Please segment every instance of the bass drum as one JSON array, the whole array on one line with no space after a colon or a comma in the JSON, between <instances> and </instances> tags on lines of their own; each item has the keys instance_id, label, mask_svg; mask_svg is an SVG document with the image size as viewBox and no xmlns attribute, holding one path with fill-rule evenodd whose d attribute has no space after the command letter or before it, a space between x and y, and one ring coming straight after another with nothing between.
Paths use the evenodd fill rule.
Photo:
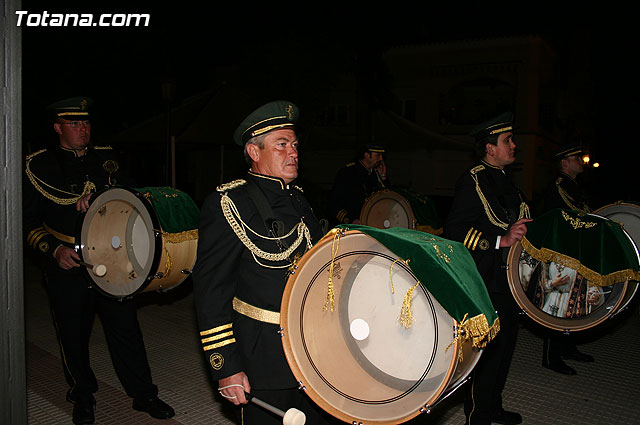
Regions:
<instances>
[{"instance_id":1,"label":"bass drum","mask_svg":"<svg viewBox=\"0 0 640 425\"><path fill-rule=\"evenodd\" d=\"M174 189L162 188L161 191L171 194L166 196L158 196L154 197L155 207L144 197L151 194L123 188L111 188L102 193L93 200L83 219L79 237L80 243L78 247L83 261L93 266L93 270L88 270L88 274L99 290L109 296L120 298L134 295L140 292L171 289L184 281L190 273L196 260L197 242L197 229L185 229L181 232L169 233L164 231L160 219L160 214L175 215L185 214L184 204L177 205L176 199L187 195ZM96 273L98 266L102 266L103 273Z\"/></svg>"},{"instance_id":2,"label":"bass drum","mask_svg":"<svg viewBox=\"0 0 640 425\"><path fill-rule=\"evenodd\" d=\"M398 193L388 189L384 189L374 193L366 199L361 211L360 220L360 224L382 229L387 229L393 227L399 227L411 229L415 229L417 222L410 203L406 198Z\"/></svg>"},{"instance_id":3,"label":"bass drum","mask_svg":"<svg viewBox=\"0 0 640 425\"><path fill-rule=\"evenodd\" d=\"M619 223L632 239L637 251L640 246L640 205L632 203L617 202L617 203L604 206L593 212L593 213L604 217ZM625 310L629 304L635 297L638 292L639 281L629 281L630 288L625 294L620 309L615 314Z\"/></svg>"},{"instance_id":4,"label":"bass drum","mask_svg":"<svg viewBox=\"0 0 640 425\"><path fill-rule=\"evenodd\" d=\"M460 343L455 337L457 323L422 285L417 285L412 297L414 321L409 328L403 327L399 321L405 293L419 282L411 270L390 251L376 240L354 229L343 233L336 248L332 237L325 237L303 256L296 271L288 279L281 308L281 322L285 355L293 373L312 400L324 410L342 421L359 424L400 424L428 410L463 383L479 359L481 351L471 348L471 343ZM328 295L328 282L331 270L336 309L324 308Z\"/></svg>"},{"instance_id":5,"label":"bass drum","mask_svg":"<svg viewBox=\"0 0 640 425\"><path fill-rule=\"evenodd\" d=\"M511 291L516 301L525 313L535 321L547 328L565 332L587 330L616 315L628 304L637 291L638 281L625 281L602 287L591 284L588 280L575 270L559 263L538 261L524 250L521 243L518 242L511 247L508 257L508 280ZM632 238L625 232L629 240L633 242ZM636 247L636 257L638 252Z\"/></svg>"}]
</instances>

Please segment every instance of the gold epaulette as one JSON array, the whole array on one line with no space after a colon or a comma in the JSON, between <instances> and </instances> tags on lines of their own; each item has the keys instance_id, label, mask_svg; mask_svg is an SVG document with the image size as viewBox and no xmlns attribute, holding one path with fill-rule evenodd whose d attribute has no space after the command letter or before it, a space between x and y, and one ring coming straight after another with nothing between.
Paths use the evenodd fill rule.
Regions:
<instances>
[{"instance_id":1,"label":"gold epaulette","mask_svg":"<svg viewBox=\"0 0 640 425\"><path fill-rule=\"evenodd\" d=\"M344 166L349 167L356 165L356 164L355 162L352 162L348 163Z\"/></svg>"},{"instance_id":2,"label":"gold epaulette","mask_svg":"<svg viewBox=\"0 0 640 425\"><path fill-rule=\"evenodd\" d=\"M246 180L242 179L238 179L227 183L224 183L220 185L216 188L217 191L223 193L241 186L246 184L247 182Z\"/></svg>"},{"instance_id":3,"label":"gold epaulette","mask_svg":"<svg viewBox=\"0 0 640 425\"><path fill-rule=\"evenodd\" d=\"M478 174L476 173L485 169L485 166L483 165L478 165L470 170L470 173L473 174Z\"/></svg>"},{"instance_id":4,"label":"gold epaulette","mask_svg":"<svg viewBox=\"0 0 640 425\"><path fill-rule=\"evenodd\" d=\"M112 150L112 147L110 146L92 146L93 149L100 150Z\"/></svg>"}]
</instances>

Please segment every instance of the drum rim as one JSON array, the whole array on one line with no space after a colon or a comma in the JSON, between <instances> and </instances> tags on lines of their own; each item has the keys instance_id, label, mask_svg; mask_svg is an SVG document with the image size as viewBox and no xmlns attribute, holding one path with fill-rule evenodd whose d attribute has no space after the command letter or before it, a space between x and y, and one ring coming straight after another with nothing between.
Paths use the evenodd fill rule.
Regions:
<instances>
[{"instance_id":1,"label":"drum rim","mask_svg":"<svg viewBox=\"0 0 640 425\"><path fill-rule=\"evenodd\" d=\"M390 189L382 189L375 192L365 199L363 206L361 210L359 219L361 223L365 223L370 213L370 211L375 202L386 199L394 199L404 204L410 224L410 229L416 229L417 225L417 221L409 200L401 194Z\"/></svg>"},{"instance_id":2,"label":"drum rim","mask_svg":"<svg viewBox=\"0 0 640 425\"><path fill-rule=\"evenodd\" d=\"M89 209L83 213L76 236L76 244L80 258L84 261L84 246L82 243L82 237L85 232L85 223L87 216L90 211L95 215L95 211L97 207L91 208L100 197L108 193L112 194L122 192L133 195L134 199L139 200L146 210L152 223L154 236L153 237L154 253L149 271L151 272L158 269L162 253L162 240L160 235L156 230L161 230L159 220L150 202L139 192L134 189L126 187L111 187L90 200ZM93 287L103 294L109 297L119 299L131 297L143 291L150 284L153 279L153 275L148 275L137 289L131 293L122 295L109 292L97 281L93 277L88 268L83 267L85 275L94 283ZM119 199L127 202L129 200Z\"/></svg>"},{"instance_id":3,"label":"drum rim","mask_svg":"<svg viewBox=\"0 0 640 425\"><path fill-rule=\"evenodd\" d=\"M326 401L323 396L306 382L306 375L296 360L294 350L288 332L289 311L287 307L290 303L294 284L299 275L291 274L288 279L283 294L280 312L280 328L282 332L282 344L287 362L295 378L300 386L315 403L326 412L339 419L350 423L357 419L335 408ZM451 387L451 381L455 373L458 363L458 354L451 356L446 375L442 385L435 391L430 400L425 400L421 408L409 413L396 421L388 421L367 420L367 424L376 425L397 425L412 419L429 409L431 403L436 404L445 391ZM335 233L340 232L342 237L353 234L359 234L370 238L372 237L358 230L345 230L334 228L316 243L314 248L331 242ZM303 255L296 267L296 270L302 269L305 264L310 261L311 256ZM452 353L457 353L461 348L459 341L455 338L448 349L453 349ZM458 325L457 321L451 316L454 326Z\"/></svg>"},{"instance_id":4,"label":"drum rim","mask_svg":"<svg viewBox=\"0 0 640 425\"><path fill-rule=\"evenodd\" d=\"M622 289L622 295L618 298L613 306L609 308L607 312L597 319L590 321L586 319L565 319L549 315L533 304L529 299L524 291L520 280L519 269L519 258L523 248L519 240L510 248L507 259L508 268L507 273L509 288L515 300L520 308L533 320L544 327L555 330L564 332L579 331L590 329L613 317L620 307L629 284L628 281L616 283L624 285Z\"/></svg>"},{"instance_id":5,"label":"drum rim","mask_svg":"<svg viewBox=\"0 0 640 425\"><path fill-rule=\"evenodd\" d=\"M616 202L605 205L591 212L591 214L601 215L600 212L608 208L619 206L626 206L631 207L634 209L638 209L640 213L640 205L638 205L626 202L620 201L621 202ZM607 218L609 217L604 217Z\"/></svg>"}]
</instances>

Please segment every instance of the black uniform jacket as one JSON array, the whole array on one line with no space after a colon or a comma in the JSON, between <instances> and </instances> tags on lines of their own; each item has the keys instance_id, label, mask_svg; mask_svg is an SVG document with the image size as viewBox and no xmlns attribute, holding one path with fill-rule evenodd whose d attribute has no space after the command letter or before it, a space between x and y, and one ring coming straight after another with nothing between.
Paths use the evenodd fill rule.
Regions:
<instances>
[{"instance_id":1,"label":"black uniform jacket","mask_svg":"<svg viewBox=\"0 0 640 425\"><path fill-rule=\"evenodd\" d=\"M551 183L545 192L544 203L544 212L556 208L570 209L585 212L592 211L588 204L588 198L586 193L577 181L564 173L559 173L557 179Z\"/></svg>"},{"instance_id":2,"label":"black uniform jacket","mask_svg":"<svg viewBox=\"0 0 640 425\"><path fill-rule=\"evenodd\" d=\"M95 187L94 191L99 191L117 183L129 185L132 183L121 172L116 156L110 147L88 148L83 156L77 156L75 151L59 146L43 150L27 156L23 186L23 212L24 228L27 244L42 254L44 258L53 259L52 252L60 243L73 248L73 240L81 223L82 213L77 211L74 199L82 193L87 181L91 182Z\"/></svg>"},{"instance_id":3,"label":"black uniform jacket","mask_svg":"<svg viewBox=\"0 0 640 425\"><path fill-rule=\"evenodd\" d=\"M375 192L388 186L388 180L384 182L380 177L377 170L368 170L360 161L350 163L339 170L329 196L329 215L334 222L338 224L346 224L360 218L360 214L366 198Z\"/></svg>"},{"instance_id":4,"label":"black uniform jacket","mask_svg":"<svg viewBox=\"0 0 640 425\"><path fill-rule=\"evenodd\" d=\"M445 237L462 242L469 250L487 287L490 292L509 293L505 269L506 259L509 248L496 248L498 237L506 235L509 226L519 218L520 206L524 199L520 192L501 169L482 161L482 163L463 174L456 184L454 200L444 230Z\"/></svg>"},{"instance_id":5,"label":"black uniform jacket","mask_svg":"<svg viewBox=\"0 0 640 425\"><path fill-rule=\"evenodd\" d=\"M268 203L276 221L283 223L284 235L302 220L308 228L314 243L322 237L321 227L300 189L292 185L286 185L281 179L249 172L245 184L235 182L225 185L207 197L202 205L199 232L198 255L193 275L195 302L203 349L214 379L218 380L242 371L246 373L253 389L274 389L293 388L296 384L285 358L279 333L279 325L258 320L239 313L232 308L234 298L259 309L280 312L282 297L288 275L287 268L272 268L289 264L288 260L275 262L259 258L254 258L236 234L223 214L220 197L226 193L233 202L242 221L249 228L262 235L267 235L267 227L249 190L249 185L259 189ZM247 229L247 235L258 248L270 253L278 253L290 246L297 236L297 232L286 238L281 244L258 237ZM295 250L299 255L306 249L306 240Z\"/></svg>"}]
</instances>

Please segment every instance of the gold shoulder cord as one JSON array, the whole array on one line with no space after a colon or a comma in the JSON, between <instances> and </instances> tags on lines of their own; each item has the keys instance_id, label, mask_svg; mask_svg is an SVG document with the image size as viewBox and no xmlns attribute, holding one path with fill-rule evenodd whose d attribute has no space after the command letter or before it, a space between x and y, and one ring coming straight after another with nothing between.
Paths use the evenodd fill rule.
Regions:
<instances>
[{"instance_id":1,"label":"gold shoulder cord","mask_svg":"<svg viewBox=\"0 0 640 425\"><path fill-rule=\"evenodd\" d=\"M59 189L48 184L34 174L30 168L30 163L33 157L45 151L46 149L34 153L26 157L25 171L30 181L36 189L46 198L60 205L68 205L75 204L80 199L87 194L96 191L96 187L94 183L90 181L86 182L82 193L79 195ZM57 197L46 191L40 184L59 192L71 196L66 198Z\"/></svg>"},{"instance_id":2,"label":"gold shoulder cord","mask_svg":"<svg viewBox=\"0 0 640 425\"><path fill-rule=\"evenodd\" d=\"M303 239L306 238L306 250L310 249L312 245L309 231L303 220L293 227L290 232L283 236L274 238L264 236L256 232L243 222L239 213L235 205L226 192L221 197L221 207L224 215L227 221L236 235L247 249L251 252L254 259L258 264L264 267L277 269L290 267L291 263L281 266L271 266L261 263L256 257L274 262L287 260L292 253L299 247ZM255 245L247 235L246 230L248 230L255 235L262 239L274 241L285 239L297 231L297 238L286 251L278 253L270 253L262 250Z\"/></svg>"},{"instance_id":3,"label":"gold shoulder cord","mask_svg":"<svg viewBox=\"0 0 640 425\"><path fill-rule=\"evenodd\" d=\"M479 171L484 170L484 166L481 165L476 167L471 170L471 175L475 183L476 191L483 205L486 214L490 222L494 225L503 229L504 230L508 229L509 225L498 218L483 193L480 187L477 175L476 173ZM521 202L520 206L519 215L518 219L525 218L530 218L530 212L528 206L525 202Z\"/></svg>"},{"instance_id":4,"label":"gold shoulder cord","mask_svg":"<svg viewBox=\"0 0 640 425\"><path fill-rule=\"evenodd\" d=\"M571 209L579 211L588 213L591 212L589 208L585 206L585 208L580 208L573 204L574 200L560 185L559 182L560 178L556 182L556 186L560 196L567 206Z\"/></svg>"}]
</instances>

